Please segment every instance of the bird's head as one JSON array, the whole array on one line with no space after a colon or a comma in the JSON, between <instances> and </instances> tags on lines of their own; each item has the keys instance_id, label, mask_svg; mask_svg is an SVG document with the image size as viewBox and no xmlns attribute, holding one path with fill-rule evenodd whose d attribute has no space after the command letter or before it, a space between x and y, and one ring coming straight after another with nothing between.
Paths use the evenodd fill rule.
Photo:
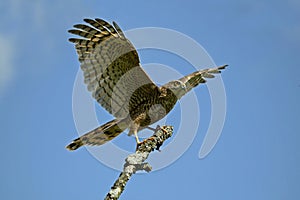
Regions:
<instances>
[{"instance_id":1,"label":"bird's head","mask_svg":"<svg viewBox=\"0 0 300 200\"><path fill-rule=\"evenodd\" d=\"M171 90L171 92L178 98L176 99L180 99L185 93L186 95L187 89L186 91L186 86L182 81L178 80L174 80L169 82L162 87L165 87L167 89Z\"/></svg>"}]
</instances>

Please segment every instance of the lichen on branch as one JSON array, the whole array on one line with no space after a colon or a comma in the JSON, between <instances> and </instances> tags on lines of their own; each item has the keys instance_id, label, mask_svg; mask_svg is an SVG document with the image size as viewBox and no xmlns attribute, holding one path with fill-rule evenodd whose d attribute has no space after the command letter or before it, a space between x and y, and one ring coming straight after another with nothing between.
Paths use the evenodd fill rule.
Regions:
<instances>
[{"instance_id":1,"label":"lichen on branch","mask_svg":"<svg viewBox=\"0 0 300 200\"><path fill-rule=\"evenodd\" d=\"M143 170L150 172L152 168L149 163L145 163L145 161L149 155L152 151L157 150L161 147L165 140L172 136L173 132L173 126L164 126L160 127L158 126L154 134L150 137L146 139L138 145L135 153L131 154L125 159L125 163L123 169L118 178L115 182L106 196L104 200L117 200L120 196L124 189L128 181L131 177L134 174L138 171Z\"/></svg>"}]
</instances>

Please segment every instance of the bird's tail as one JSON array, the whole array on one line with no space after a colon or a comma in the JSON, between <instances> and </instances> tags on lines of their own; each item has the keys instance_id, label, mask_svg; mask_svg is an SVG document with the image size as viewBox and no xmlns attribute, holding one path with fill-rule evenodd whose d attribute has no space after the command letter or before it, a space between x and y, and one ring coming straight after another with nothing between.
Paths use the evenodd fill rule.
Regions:
<instances>
[{"instance_id":1,"label":"bird's tail","mask_svg":"<svg viewBox=\"0 0 300 200\"><path fill-rule=\"evenodd\" d=\"M68 145L67 144L66 148L71 151L75 150L84 145L101 145L111 140L117 136L121 133L127 128L128 128L128 123L129 125L127 118L123 118L125 119L115 119L111 121L106 123L99 127L93 130L74 140Z\"/></svg>"}]
</instances>

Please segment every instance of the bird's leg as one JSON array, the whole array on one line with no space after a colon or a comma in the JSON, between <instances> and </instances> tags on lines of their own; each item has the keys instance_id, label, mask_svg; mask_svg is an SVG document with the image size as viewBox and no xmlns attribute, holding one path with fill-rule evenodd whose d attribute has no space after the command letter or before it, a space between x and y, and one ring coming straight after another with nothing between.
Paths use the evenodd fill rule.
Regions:
<instances>
[{"instance_id":1,"label":"bird's leg","mask_svg":"<svg viewBox=\"0 0 300 200\"><path fill-rule=\"evenodd\" d=\"M137 130L135 130L134 133L137 144L141 143L140 142L138 137Z\"/></svg>"}]
</instances>

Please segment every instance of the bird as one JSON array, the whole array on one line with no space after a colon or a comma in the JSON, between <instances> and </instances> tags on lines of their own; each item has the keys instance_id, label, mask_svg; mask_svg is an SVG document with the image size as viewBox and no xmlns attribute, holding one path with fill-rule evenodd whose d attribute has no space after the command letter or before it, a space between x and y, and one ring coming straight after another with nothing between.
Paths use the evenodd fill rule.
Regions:
<instances>
[{"instance_id":1,"label":"bird","mask_svg":"<svg viewBox=\"0 0 300 200\"><path fill-rule=\"evenodd\" d=\"M92 97L106 110L115 117L114 119L88 132L76 139L66 146L68 150L73 151L84 145L101 145L113 139L126 130L128 130L128 135L134 135L137 143L140 144L138 132L146 128L153 129L149 126L165 117L173 108L179 99L195 87L206 82L206 78L213 78L228 66L226 65L196 71L177 80L171 81L161 86L156 85L144 70L141 65L137 50L127 38L116 22L110 23L100 18L91 19L85 18L83 23L74 25L68 32L76 36L68 39L75 47L84 77L84 82L87 86L88 91L92 92Z\"/></svg>"}]
</instances>

